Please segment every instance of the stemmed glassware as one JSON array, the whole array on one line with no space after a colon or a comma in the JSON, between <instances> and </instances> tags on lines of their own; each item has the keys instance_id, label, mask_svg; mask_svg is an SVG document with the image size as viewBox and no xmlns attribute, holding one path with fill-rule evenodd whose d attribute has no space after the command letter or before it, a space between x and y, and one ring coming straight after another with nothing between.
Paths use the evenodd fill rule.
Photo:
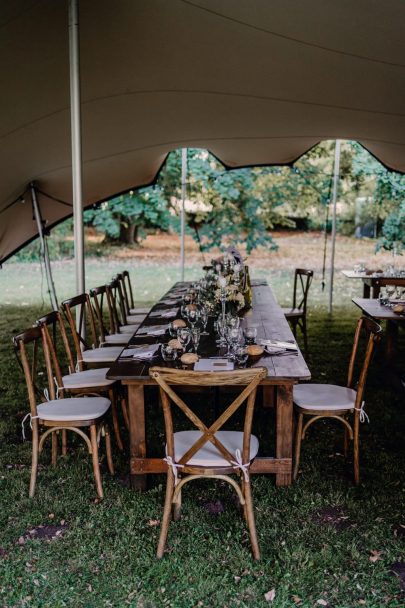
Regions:
<instances>
[{"instance_id":1,"label":"stemmed glassware","mask_svg":"<svg viewBox=\"0 0 405 608\"><path fill-rule=\"evenodd\" d=\"M209 335L209 332L206 331L206 329L208 321L208 310L203 305L200 309L200 319L202 326L203 330L200 335Z\"/></svg>"},{"instance_id":2,"label":"stemmed glassware","mask_svg":"<svg viewBox=\"0 0 405 608\"><path fill-rule=\"evenodd\" d=\"M186 308L186 317L192 327L193 329L200 317L200 312L197 307L193 308L190 308L190 306Z\"/></svg>"},{"instance_id":3,"label":"stemmed glassware","mask_svg":"<svg viewBox=\"0 0 405 608\"><path fill-rule=\"evenodd\" d=\"M191 330L191 338L193 345L194 352L197 353L200 340L201 333L200 328L194 326Z\"/></svg>"},{"instance_id":4,"label":"stemmed glassware","mask_svg":"<svg viewBox=\"0 0 405 608\"><path fill-rule=\"evenodd\" d=\"M188 345L191 340L191 330L188 328L179 328L177 332L177 336L180 343L185 352Z\"/></svg>"}]
</instances>

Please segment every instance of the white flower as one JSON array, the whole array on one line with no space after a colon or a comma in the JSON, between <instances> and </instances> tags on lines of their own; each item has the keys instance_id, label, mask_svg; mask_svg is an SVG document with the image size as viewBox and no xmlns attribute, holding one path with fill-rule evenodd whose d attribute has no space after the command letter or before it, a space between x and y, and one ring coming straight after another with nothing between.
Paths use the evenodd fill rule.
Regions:
<instances>
[{"instance_id":1,"label":"white flower","mask_svg":"<svg viewBox=\"0 0 405 608\"><path fill-rule=\"evenodd\" d=\"M238 263L234 265L233 270L234 274L236 274L240 273L241 269L241 265Z\"/></svg>"},{"instance_id":2,"label":"white flower","mask_svg":"<svg viewBox=\"0 0 405 608\"><path fill-rule=\"evenodd\" d=\"M218 284L221 288L225 288L227 284L227 282L226 277L225 277L221 275L218 278Z\"/></svg>"}]
</instances>

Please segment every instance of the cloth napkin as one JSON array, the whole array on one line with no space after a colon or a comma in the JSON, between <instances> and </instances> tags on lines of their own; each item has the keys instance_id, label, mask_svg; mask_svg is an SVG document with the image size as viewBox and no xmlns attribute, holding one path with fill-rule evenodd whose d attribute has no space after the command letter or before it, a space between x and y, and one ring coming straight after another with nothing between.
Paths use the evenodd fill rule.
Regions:
<instances>
[{"instance_id":1,"label":"cloth napkin","mask_svg":"<svg viewBox=\"0 0 405 608\"><path fill-rule=\"evenodd\" d=\"M139 336L159 336L165 334L165 333L167 329L167 325L152 325L150 326L146 326L142 327L138 330L136 335Z\"/></svg>"},{"instance_id":2,"label":"cloth napkin","mask_svg":"<svg viewBox=\"0 0 405 608\"><path fill-rule=\"evenodd\" d=\"M177 314L177 308L171 308L173 309L162 310L158 310L151 313L150 313L149 317L160 318L158 317L165 318L171 318L176 316Z\"/></svg>"},{"instance_id":3,"label":"cloth napkin","mask_svg":"<svg viewBox=\"0 0 405 608\"><path fill-rule=\"evenodd\" d=\"M275 351L284 350L298 351L298 347L296 343L276 340L260 339L259 342L262 345L266 347L267 352Z\"/></svg>"},{"instance_id":4,"label":"cloth napkin","mask_svg":"<svg viewBox=\"0 0 405 608\"><path fill-rule=\"evenodd\" d=\"M158 344L146 345L139 345L141 346L125 349L121 354L121 358L131 358L142 359L147 360L152 358L159 350L162 344Z\"/></svg>"}]
</instances>

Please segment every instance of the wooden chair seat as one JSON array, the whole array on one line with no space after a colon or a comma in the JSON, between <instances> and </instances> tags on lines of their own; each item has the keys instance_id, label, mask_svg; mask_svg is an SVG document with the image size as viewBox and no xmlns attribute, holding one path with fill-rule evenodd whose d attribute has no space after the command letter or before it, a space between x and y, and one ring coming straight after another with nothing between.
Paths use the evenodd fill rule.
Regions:
<instances>
[{"instance_id":1,"label":"wooden chair seat","mask_svg":"<svg viewBox=\"0 0 405 608\"><path fill-rule=\"evenodd\" d=\"M134 331L127 333L119 333L107 335L104 338L104 343L108 345L126 345L132 337L134 333Z\"/></svg>"},{"instance_id":2,"label":"wooden chair seat","mask_svg":"<svg viewBox=\"0 0 405 608\"><path fill-rule=\"evenodd\" d=\"M136 332L140 325L140 323L135 323L133 324L120 326L120 329L124 334L131 333L131 337Z\"/></svg>"},{"instance_id":3,"label":"wooden chair seat","mask_svg":"<svg viewBox=\"0 0 405 608\"><path fill-rule=\"evenodd\" d=\"M82 351L81 360L86 364L90 364L108 362L114 362L123 350L124 349L120 346L116 347L103 347Z\"/></svg>"},{"instance_id":4,"label":"wooden chair seat","mask_svg":"<svg viewBox=\"0 0 405 608\"><path fill-rule=\"evenodd\" d=\"M126 315L126 321L127 325L129 324L130 326L136 324L139 326L144 320L147 316L144 314L133 314L135 315L128 314L130 315Z\"/></svg>"},{"instance_id":5,"label":"wooden chair seat","mask_svg":"<svg viewBox=\"0 0 405 608\"><path fill-rule=\"evenodd\" d=\"M216 447L211 443L207 441L187 462L187 467L193 467L191 466L212 468L219 467L225 467L229 468L229 461L225 459ZM199 431L182 431L174 433L174 459L177 463L196 442L203 434ZM231 431L218 431L215 436L230 453L235 455L236 462L236 453L238 449L242 454L243 446L243 432ZM249 460L251 461L256 457L259 447L259 442L256 436L251 435L250 451Z\"/></svg>"},{"instance_id":6,"label":"wooden chair seat","mask_svg":"<svg viewBox=\"0 0 405 608\"><path fill-rule=\"evenodd\" d=\"M103 397L79 397L77 398L66 398L53 400L43 403L37 404L37 413L40 420L45 421L67 422L72 421L97 420L106 414L110 406L110 400Z\"/></svg>"},{"instance_id":7,"label":"wooden chair seat","mask_svg":"<svg viewBox=\"0 0 405 608\"><path fill-rule=\"evenodd\" d=\"M103 368L91 369L62 376L62 382L64 387L68 390L81 389L97 387L108 387L113 385L116 381L105 378L109 368Z\"/></svg>"},{"instance_id":8,"label":"wooden chair seat","mask_svg":"<svg viewBox=\"0 0 405 608\"><path fill-rule=\"evenodd\" d=\"M282 310L284 314L287 318L296 317L302 317L304 313L302 312L304 311L297 308L283 308L280 310Z\"/></svg>"},{"instance_id":9,"label":"wooden chair seat","mask_svg":"<svg viewBox=\"0 0 405 608\"><path fill-rule=\"evenodd\" d=\"M303 384L294 386L293 393L293 398L295 405L302 409L309 410L331 411L350 410L354 408L357 394L354 389L347 387L328 384Z\"/></svg>"}]
</instances>

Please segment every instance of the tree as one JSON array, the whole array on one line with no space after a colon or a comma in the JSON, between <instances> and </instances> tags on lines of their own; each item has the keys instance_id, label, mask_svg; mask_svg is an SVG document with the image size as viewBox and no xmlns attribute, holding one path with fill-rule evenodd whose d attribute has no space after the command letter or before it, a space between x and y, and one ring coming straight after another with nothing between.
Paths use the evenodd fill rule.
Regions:
<instances>
[{"instance_id":1,"label":"tree","mask_svg":"<svg viewBox=\"0 0 405 608\"><path fill-rule=\"evenodd\" d=\"M145 235L145 231L150 228L167 230L170 225L171 218L168 204L160 187L152 187L137 191L133 191L102 203L100 208L85 211L84 216L85 223L93 226L98 230L105 233L109 239L136 245Z\"/></svg>"}]
</instances>

